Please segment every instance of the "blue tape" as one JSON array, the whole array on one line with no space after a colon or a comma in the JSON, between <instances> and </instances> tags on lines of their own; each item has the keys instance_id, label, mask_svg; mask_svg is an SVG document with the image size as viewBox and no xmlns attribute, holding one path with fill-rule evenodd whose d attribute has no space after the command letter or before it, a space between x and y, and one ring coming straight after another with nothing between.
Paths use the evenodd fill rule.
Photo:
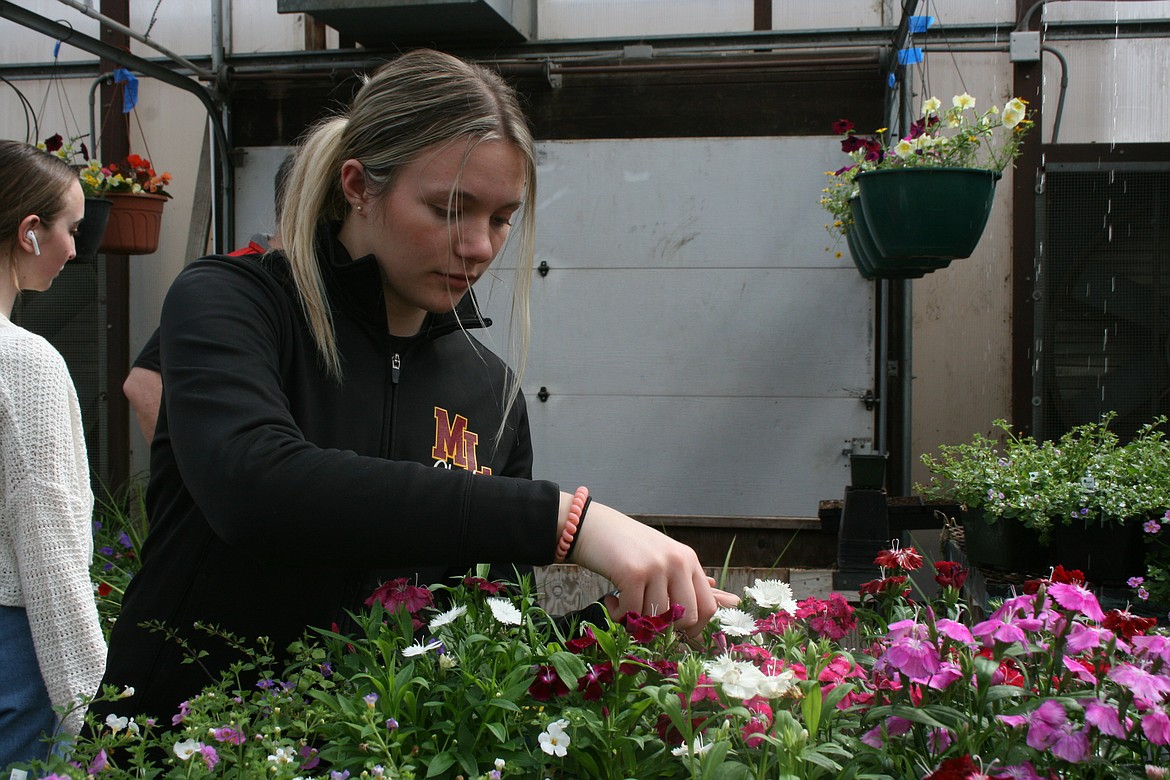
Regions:
<instances>
[{"instance_id":1,"label":"blue tape","mask_svg":"<svg viewBox=\"0 0 1170 780\"><path fill-rule=\"evenodd\" d=\"M901 65L910 65L924 62L924 54L922 49L918 47L912 47L898 51L898 63Z\"/></svg>"},{"instance_id":2,"label":"blue tape","mask_svg":"<svg viewBox=\"0 0 1170 780\"><path fill-rule=\"evenodd\" d=\"M113 72L115 82L124 84L122 113L130 113L136 105L138 100L138 79L134 75L124 68L116 68Z\"/></svg>"},{"instance_id":3,"label":"blue tape","mask_svg":"<svg viewBox=\"0 0 1170 780\"><path fill-rule=\"evenodd\" d=\"M59 56L59 52L62 42L63 41L57 40L54 45L53 52L53 59L57 60Z\"/></svg>"},{"instance_id":4,"label":"blue tape","mask_svg":"<svg viewBox=\"0 0 1170 780\"><path fill-rule=\"evenodd\" d=\"M913 34L920 33L925 33L930 26L934 23L935 19L931 16L911 16L909 19L909 32Z\"/></svg>"}]
</instances>

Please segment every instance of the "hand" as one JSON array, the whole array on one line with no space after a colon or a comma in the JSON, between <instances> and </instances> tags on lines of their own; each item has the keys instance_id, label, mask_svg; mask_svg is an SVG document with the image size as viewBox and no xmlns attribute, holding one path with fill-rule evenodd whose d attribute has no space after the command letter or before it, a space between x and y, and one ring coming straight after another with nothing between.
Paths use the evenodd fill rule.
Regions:
<instances>
[{"instance_id":1,"label":"hand","mask_svg":"<svg viewBox=\"0 0 1170 780\"><path fill-rule=\"evenodd\" d=\"M617 588L616 604L606 603L612 613L619 615L631 610L645 615L659 614L674 604L682 604L684 612L675 625L686 633L700 633L719 606L739 602L734 595L712 588L713 582L705 573L691 548L597 501L593 501L578 536L571 561L607 577Z\"/></svg>"}]
</instances>

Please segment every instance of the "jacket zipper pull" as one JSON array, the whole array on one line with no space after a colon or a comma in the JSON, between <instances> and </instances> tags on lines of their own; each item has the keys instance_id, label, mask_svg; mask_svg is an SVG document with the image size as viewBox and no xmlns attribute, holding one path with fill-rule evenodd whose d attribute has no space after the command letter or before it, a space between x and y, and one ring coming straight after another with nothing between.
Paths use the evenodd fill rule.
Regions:
<instances>
[{"instance_id":1,"label":"jacket zipper pull","mask_svg":"<svg viewBox=\"0 0 1170 780\"><path fill-rule=\"evenodd\" d=\"M391 360L392 374L392 384L398 384L399 380L401 365L401 358L398 353L394 353Z\"/></svg>"}]
</instances>

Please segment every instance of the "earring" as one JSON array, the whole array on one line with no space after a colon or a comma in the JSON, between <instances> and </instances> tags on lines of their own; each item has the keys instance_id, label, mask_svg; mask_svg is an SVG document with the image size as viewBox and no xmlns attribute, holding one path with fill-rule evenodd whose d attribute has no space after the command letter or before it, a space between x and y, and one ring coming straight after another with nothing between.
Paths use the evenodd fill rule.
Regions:
<instances>
[{"instance_id":1,"label":"earring","mask_svg":"<svg viewBox=\"0 0 1170 780\"><path fill-rule=\"evenodd\" d=\"M362 212L363 210L363 206L359 205L355 207L358 212Z\"/></svg>"}]
</instances>

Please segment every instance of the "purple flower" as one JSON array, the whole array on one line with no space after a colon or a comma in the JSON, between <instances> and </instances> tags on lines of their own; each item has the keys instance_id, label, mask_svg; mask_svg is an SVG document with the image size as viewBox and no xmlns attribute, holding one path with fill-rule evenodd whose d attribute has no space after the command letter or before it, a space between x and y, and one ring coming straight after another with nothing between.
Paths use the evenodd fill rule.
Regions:
<instances>
[{"instance_id":1,"label":"purple flower","mask_svg":"<svg viewBox=\"0 0 1170 780\"><path fill-rule=\"evenodd\" d=\"M1146 601L1148 600L1150 595L1148 590L1143 587L1139 587L1136 594L1141 600Z\"/></svg>"},{"instance_id":2,"label":"purple flower","mask_svg":"<svg viewBox=\"0 0 1170 780\"><path fill-rule=\"evenodd\" d=\"M124 530L119 537L119 542L124 548L129 549L133 549L133 544L128 534Z\"/></svg>"},{"instance_id":3,"label":"purple flower","mask_svg":"<svg viewBox=\"0 0 1170 780\"><path fill-rule=\"evenodd\" d=\"M379 697L377 693L372 692L363 696L363 700L368 708L373 708L378 700Z\"/></svg>"},{"instance_id":4,"label":"purple flower","mask_svg":"<svg viewBox=\"0 0 1170 780\"><path fill-rule=\"evenodd\" d=\"M893 642L881 658L879 664L884 669L893 668L916 682L924 682L939 671L940 661L937 647L928 641L917 637L904 637Z\"/></svg>"},{"instance_id":5,"label":"purple flower","mask_svg":"<svg viewBox=\"0 0 1170 780\"><path fill-rule=\"evenodd\" d=\"M911 722L901 718L890 716L884 725L885 736L892 737L902 736L910 731ZM870 746L880 749L884 747L885 741L883 734L883 725L878 725L861 737L861 741Z\"/></svg>"},{"instance_id":6,"label":"purple flower","mask_svg":"<svg viewBox=\"0 0 1170 780\"><path fill-rule=\"evenodd\" d=\"M1146 534L1155 534L1160 533L1161 527L1157 521L1152 519L1147 521L1143 525L1143 529Z\"/></svg>"},{"instance_id":7,"label":"purple flower","mask_svg":"<svg viewBox=\"0 0 1170 780\"><path fill-rule=\"evenodd\" d=\"M219 760L218 754L215 748L210 745L204 745L198 750L208 770L214 769Z\"/></svg>"},{"instance_id":8,"label":"purple flower","mask_svg":"<svg viewBox=\"0 0 1170 780\"><path fill-rule=\"evenodd\" d=\"M386 720L385 725L386 729L391 732L399 728L399 722L394 718L390 718Z\"/></svg>"},{"instance_id":9,"label":"purple flower","mask_svg":"<svg viewBox=\"0 0 1170 780\"><path fill-rule=\"evenodd\" d=\"M350 772L347 770L340 771L330 771L330 780L347 780L350 776Z\"/></svg>"},{"instance_id":10,"label":"purple flower","mask_svg":"<svg viewBox=\"0 0 1170 780\"><path fill-rule=\"evenodd\" d=\"M1131 588L1136 588L1140 586L1144 583L1144 578L1139 576L1135 576L1127 579L1127 586Z\"/></svg>"},{"instance_id":11,"label":"purple flower","mask_svg":"<svg viewBox=\"0 0 1170 780\"><path fill-rule=\"evenodd\" d=\"M320 762L317 749L308 745L303 745L299 751L299 755L306 761L301 768L305 771L310 771L318 766Z\"/></svg>"},{"instance_id":12,"label":"purple flower","mask_svg":"<svg viewBox=\"0 0 1170 780\"><path fill-rule=\"evenodd\" d=\"M172 719L172 725L175 726L179 725L190 713L189 701L182 701L179 706L179 712Z\"/></svg>"},{"instance_id":13,"label":"purple flower","mask_svg":"<svg viewBox=\"0 0 1170 780\"><path fill-rule=\"evenodd\" d=\"M99 751L90 764L87 770L87 774L92 775L96 774L107 768L108 764L108 757L104 748L99 750Z\"/></svg>"},{"instance_id":14,"label":"purple flower","mask_svg":"<svg viewBox=\"0 0 1170 780\"><path fill-rule=\"evenodd\" d=\"M1165 663L1170 663L1170 638L1160 635L1144 635L1132 637L1131 642L1141 655L1159 658Z\"/></svg>"},{"instance_id":15,"label":"purple flower","mask_svg":"<svg viewBox=\"0 0 1170 780\"><path fill-rule=\"evenodd\" d=\"M223 726L212 730L212 736L217 742L235 745L241 745L247 740L242 730L236 728L231 726Z\"/></svg>"},{"instance_id":16,"label":"purple flower","mask_svg":"<svg viewBox=\"0 0 1170 780\"><path fill-rule=\"evenodd\" d=\"M1082 729L1075 729L1068 719L1064 707L1054 700L1046 700L1029 716L1029 729L1026 741L1029 747L1038 750L1051 750L1054 755L1064 760L1075 763L1085 760L1089 754L1089 740L1086 731Z\"/></svg>"}]
</instances>

